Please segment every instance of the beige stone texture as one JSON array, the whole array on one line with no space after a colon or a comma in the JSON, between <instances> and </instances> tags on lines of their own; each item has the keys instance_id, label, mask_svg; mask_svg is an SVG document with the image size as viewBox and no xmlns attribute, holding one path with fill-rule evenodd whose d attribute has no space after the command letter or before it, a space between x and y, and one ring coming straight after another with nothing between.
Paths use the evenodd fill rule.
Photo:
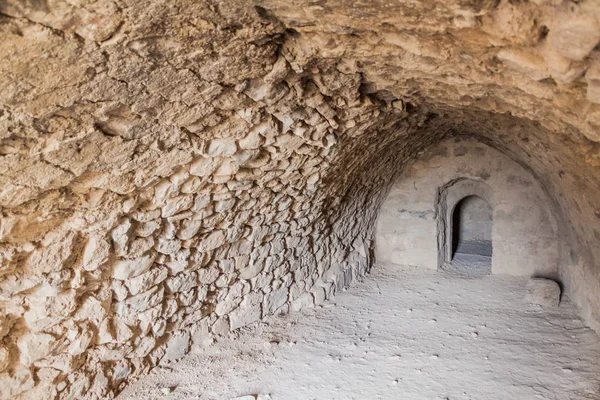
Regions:
<instances>
[{"instance_id":1,"label":"beige stone texture","mask_svg":"<svg viewBox=\"0 0 600 400\"><path fill-rule=\"evenodd\" d=\"M525 167L544 191L557 221L555 234L560 247L553 268L588 324L600 331L600 104L597 91L599 5L594 2L458 1L383 2L284 0L177 0L19 1L0 1L0 337L10 356L0 363L0 399L113 398L133 378L188 351L193 329L201 324L209 334L220 335L255 322L265 315L317 305L366 273L374 263L376 217L390 187L418 157L446 138L471 136Z\"/></svg>"}]
</instances>

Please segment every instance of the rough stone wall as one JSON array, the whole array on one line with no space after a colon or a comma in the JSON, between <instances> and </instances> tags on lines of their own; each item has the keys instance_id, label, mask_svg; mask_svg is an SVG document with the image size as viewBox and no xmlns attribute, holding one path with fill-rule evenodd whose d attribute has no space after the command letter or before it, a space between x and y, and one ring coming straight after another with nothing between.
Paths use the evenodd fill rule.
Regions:
<instances>
[{"instance_id":1,"label":"rough stone wall","mask_svg":"<svg viewBox=\"0 0 600 400\"><path fill-rule=\"evenodd\" d=\"M295 41L303 43L298 59L316 57L344 60L344 64L364 77L364 92L386 92L412 106L437 115L455 132L477 136L532 170L555 205L560 219L559 233L568 243L566 251L562 252L561 271L567 290L581 307L585 320L598 331L600 327L600 245L600 139L599 133L600 100L597 96L598 81L595 76L600 56L597 46L600 35L600 5L594 1L467 1L459 0L443 1L399 2L338 0L314 4L308 0L264 0L260 5L295 31Z\"/></svg>"},{"instance_id":2,"label":"rough stone wall","mask_svg":"<svg viewBox=\"0 0 600 400\"><path fill-rule=\"evenodd\" d=\"M439 218L445 218L445 229L451 230L450 220L457 204L467 196L478 195L487 201L492 208L492 272L516 275L558 277L559 256L558 229L551 203L540 185L528 171L502 153L472 139L453 138L441 143L422 156L393 185L381 209L377 227L377 259L381 262L422 266L435 269L439 267L439 237L448 232L440 232ZM440 189L448 186L445 202L447 210L442 217L438 208ZM480 182L487 191L481 193L470 185L470 181Z\"/></svg>"},{"instance_id":3,"label":"rough stone wall","mask_svg":"<svg viewBox=\"0 0 600 400\"><path fill-rule=\"evenodd\" d=\"M0 2L0 256L0 398L110 398L130 379L162 361L180 357L193 341L247 324L266 314L311 306L365 272L372 261L374 222L390 183L426 149L454 132L478 135L532 170L562 214L562 234L571 246L562 261L568 289L591 324L600 318L600 274L596 260L600 260L600 158L599 145L600 105L595 95L597 54L597 8L593 3L425 1L419 3L336 0L322 2L266 0L255 6L251 1L11 0Z\"/></svg>"}]
</instances>

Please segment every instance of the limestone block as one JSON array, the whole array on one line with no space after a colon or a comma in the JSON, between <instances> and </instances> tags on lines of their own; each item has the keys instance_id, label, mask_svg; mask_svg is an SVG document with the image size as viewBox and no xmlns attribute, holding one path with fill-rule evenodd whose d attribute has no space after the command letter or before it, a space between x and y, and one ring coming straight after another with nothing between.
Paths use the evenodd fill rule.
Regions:
<instances>
[{"instance_id":1,"label":"limestone block","mask_svg":"<svg viewBox=\"0 0 600 400\"><path fill-rule=\"evenodd\" d=\"M131 349L131 345L119 346L115 346L110 344L108 345L102 345L97 347L98 352L100 361L115 361L119 360L124 359L126 355L130 353Z\"/></svg>"},{"instance_id":2,"label":"limestone block","mask_svg":"<svg viewBox=\"0 0 600 400\"><path fill-rule=\"evenodd\" d=\"M187 269L190 265L190 258L191 250L188 248L184 248L175 253L176 254L171 254L165 264L167 266L170 275L174 275Z\"/></svg>"},{"instance_id":3,"label":"limestone block","mask_svg":"<svg viewBox=\"0 0 600 400\"><path fill-rule=\"evenodd\" d=\"M110 342L113 341L114 337L110 325L110 321L108 318L104 318L106 319L103 319L99 326L98 332L97 343L101 345L101 344L105 344Z\"/></svg>"},{"instance_id":4,"label":"limestone block","mask_svg":"<svg viewBox=\"0 0 600 400\"><path fill-rule=\"evenodd\" d=\"M63 268L63 263L68 259L71 254L72 249L73 235L71 234L46 247L42 247L33 251L26 261L25 263L25 267L35 271L39 274L58 271Z\"/></svg>"},{"instance_id":5,"label":"limestone block","mask_svg":"<svg viewBox=\"0 0 600 400\"><path fill-rule=\"evenodd\" d=\"M262 295L258 293L250 293L244 297L238 308L232 311L229 316L230 328L232 331L244 326L248 325L260 319L262 315Z\"/></svg>"},{"instance_id":6,"label":"limestone block","mask_svg":"<svg viewBox=\"0 0 600 400\"><path fill-rule=\"evenodd\" d=\"M130 242L124 255L127 258L137 258L141 257L148 251L152 249L155 245L155 241L153 237L141 237L135 239Z\"/></svg>"},{"instance_id":7,"label":"limestone block","mask_svg":"<svg viewBox=\"0 0 600 400\"><path fill-rule=\"evenodd\" d=\"M156 257L154 253L150 252L139 258L135 259L125 259L117 260L113 266L112 277L119 280L126 280L130 278L135 277L147 271L152 265Z\"/></svg>"},{"instance_id":8,"label":"limestone block","mask_svg":"<svg viewBox=\"0 0 600 400\"><path fill-rule=\"evenodd\" d=\"M55 349L58 344L56 339L51 335L43 333L37 333L28 332L23 335L17 340L17 344L20 354L20 363L25 366L29 366L34 362L50 354Z\"/></svg>"},{"instance_id":9,"label":"limestone block","mask_svg":"<svg viewBox=\"0 0 600 400\"><path fill-rule=\"evenodd\" d=\"M236 152L237 153L232 156L232 160L238 165L242 167L256 158L259 154L260 153L258 149L253 149L251 150L244 150Z\"/></svg>"},{"instance_id":10,"label":"limestone block","mask_svg":"<svg viewBox=\"0 0 600 400\"><path fill-rule=\"evenodd\" d=\"M190 174L200 177L205 177L211 175L218 167L221 161L220 159L209 157L200 157L190 164Z\"/></svg>"},{"instance_id":11,"label":"limestone block","mask_svg":"<svg viewBox=\"0 0 600 400\"><path fill-rule=\"evenodd\" d=\"M548 35L548 39L554 51L572 60L581 60L585 58L600 41L600 23L596 18L586 15L574 15L569 18L562 19L557 25L551 28Z\"/></svg>"},{"instance_id":12,"label":"limestone block","mask_svg":"<svg viewBox=\"0 0 600 400\"><path fill-rule=\"evenodd\" d=\"M198 243L197 248L198 251L203 252L215 249L225 244L226 236L225 231L220 230L213 231L205 238Z\"/></svg>"},{"instance_id":13,"label":"limestone block","mask_svg":"<svg viewBox=\"0 0 600 400\"><path fill-rule=\"evenodd\" d=\"M129 294L127 289L123 281L121 280L112 280L111 285L112 290L115 298L120 301L125 300Z\"/></svg>"},{"instance_id":14,"label":"limestone block","mask_svg":"<svg viewBox=\"0 0 600 400\"><path fill-rule=\"evenodd\" d=\"M85 351L90 345L94 336L94 332L89 329L85 329L79 334L77 338L70 343L67 349L67 352L72 355L75 356L79 355L85 352Z\"/></svg>"},{"instance_id":15,"label":"limestone block","mask_svg":"<svg viewBox=\"0 0 600 400\"><path fill-rule=\"evenodd\" d=\"M572 82L580 78L585 71L586 65L584 62L571 60L563 56L552 49L548 41L544 41L537 49L542 57L543 57L549 71L553 78L561 82L568 83Z\"/></svg>"},{"instance_id":16,"label":"limestone block","mask_svg":"<svg viewBox=\"0 0 600 400\"><path fill-rule=\"evenodd\" d=\"M211 198L210 194L199 194L195 196L194 200L194 204L191 210L196 212L201 210L211 205Z\"/></svg>"},{"instance_id":17,"label":"limestone block","mask_svg":"<svg viewBox=\"0 0 600 400\"><path fill-rule=\"evenodd\" d=\"M56 288L51 287L46 282L39 286L31 293L29 303L29 309L24 315L30 329L36 332L49 328L53 326L66 318L70 313L74 311L77 303L75 290L66 290L56 294Z\"/></svg>"},{"instance_id":18,"label":"limestone block","mask_svg":"<svg viewBox=\"0 0 600 400\"><path fill-rule=\"evenodd\" d=\"M585 76L587 83L587 99L592 102L596 103L600 103L600 62L596 62L588 68Z\"/></svg>"},{"instance_id":19,"label":"limestone block","mask_svg":"<svg viewBox=\"0 0 600 400\"><path fill-rule=\"evenodd\" d=\"M112 376L115 381L119 382L127 378L131 374L132 370L130 363L126 359L122 358L117 360L112 370Z\"/></svg>"},{"instance_id":20,"label":"limestone block","mask_svg":"<svg viewBox=\"0 0 600 400\"><path fill-rule=\"evenodd\" d=\"M136 358L140 358L144 357L150 353L154 347L156 343L156 339L151 336L144 336L134 348L134 353L131 355Z\"/></svg>"},{"instance_id":21,"label":"limestone block","mask_svg":"<svg viewBox=\"0 0 600 400\"><path fill-rule=\"evenodd\" d=\"M151 287L158 284L166 279L168 275L168 269L164 266L152 268L139 276L124 281L125 286L127 287L129 291L132 295L136 295L142 292L147 290Z\"/></svg>"},{"instance_id":22,"label":"limestone block","mask_svg":"<svg viewBox=\"0 0 600 400\"><path fill-rule=\"evenodd\" d=\"M9 365L10 360L9 356L10 356L8 349L4 346L0 346L0 373L6 370L6 369Z\"/></svg>"},{"instance_id":23,"label":"limestone block","mask_svg":"<svg viewBox=\"0 0 600 400\"><path fill-rule=\"evenodd\" d=\"M287 287L282 287L281 289L275 290L271 292L265 296L265 303L264 305L265 313L272 314L286 303L288 298L288 291Z\"/></svg>"},{"instance_id":24,"label":"limestone block","mask_svg":"<svg viewBox=\"0 0 600 400\"><path fill-rule=\"evenodd\" d=\"M326 293L324 288L320 287L318 288L313 289L313 293L315 305L320 305L324 303L326 299Z\"/></svg>"},{"instance_id":25,"label":"limestone block","mask_svg":"<svg viewBox=\"0 0 600 400\"><path fill-rule=\"evenodd\" d=\"M269 293L271 290L271 284L273 280L273 273L265 273L263 272L254 278L250 280L252 287L256 290L260 290L264 293Z\"/></svg>"},{"instance_id":26,"label":"limestone block","mask_svg":"<svg viewBox=\"0 0 600 400\"><path fill-rule=\"evenodd\" d=\"M96 270L99 266L108 260L110 248L110 243L106 239L99 235L94 235L89 237L83 251L83 268L88 271Z\"/></svg>"},{"instance_id":27,"label":"limestone block","mask_svg":"<svg viewBox=\"0 0 600 400\"><path fill-rule=\"evenodd\" d=\"M176 276L168 278L165 282L165 287L168 293L186 292L189 291L197 285L197 274L193 272L188 273L181 273Z\"/></svg>"},{"instance_id":28,"label":"limestone block","mask_svg":"<svg viewBox=\"0 0 600 400\"><path fill-rule=\"evenodd\" d=\"M162 310L162 306L158 306L154 307L138 314L137 317L139 321L139 326L143 334L147 335L151 328L154 322L158 319L160 315Z\"/></svg>"},{"instance_id":29,"label":"limestone block","mask_svg":"<svg viewBox=\"0 0 600 400\"><path fill-rule=\"evenodd\" d=\"M233 159L224 159L220 164L216 170L214 171L214 175L213 180L216 182L217 177L222 177L223 182L227 182L230 175L234 175L239 169L239 164Z\"/></svg>"},{"instance_id":30,"label":"limestone block","mask_svg":"<svg viewBox=\"0 0 600 400\"><path fill-rule=\"evenodd\" d=\"M162 208L162 217L165 218L173 216L183 211L187 210L191 208L194 201L193 196L189 195L185 195L183 196L179 196L168 199L165 201L165 205Z\"/></svg>"},{"instance_id":31,"label":"limestone block","mask_svg":"<svg viewBox=\"0 0 600 400\"><path fill-rule=\"evenodd\" d=\"M192 218L184 220L181 224L181 227L177 233L177 237L182 240L188 240L195 236L198 232L202 224L202 219Z\"/></svg>"},{"instance_id":32,"label":"limestone block","mask_svg":"<svg viewBox=\"0 0 600 400\"><path fill-rule=\"evenodd\" d=\"M177 253L180 249L182 244L180 240L174 239L159 239L155 247L156 251L162 254L169 255Z\"/></svg>"},{"instance_id":33,"label":"limestone block","mask_svg":"<svg viewBox=\"0 0 600 400\"><path fill-rule=\"evenodd\" d=\"M184 356L189 351L190 341L190 332L178 332L170 337L167 342L166 352L164 356L166 360L173 360L178 359Z\"/></svg>"},{"instance_id":34,"label":"limestone block","mask_svg":"<svg viewBox=\"0 0 600 400\"><path fill-rule=\"evenodd\" d=\"M194 193L199 190L199 189L202 185L202 181L199 177L195 176L191 176L186 182L184 182L180 189L181 193L188 194Z\"/></svg>"},{"instance_id":35,"label":"limestone block","mask_svg":"<svg viewBox=\"0 0 600 400\"><path fill-rule=\"evenodd\" d=\"M291 305L292 311L299 311L303 309L310 308L314 306L314 299L312 294L310 293L304 293L292 302Z\"/></svg>"},{"instance_id":36,"label":"limestone block","mask_svg":"<svg viewBox=\"0 0 600 400\"><path fill-rule=\"evenodd\" d=\"M240 305L242 299L240 295L236 296L233 292L229 292L227 296L223 299L219 301L216 306L214 311L216 315L220 317L228 315L233 310Z\"/></svg>"},{"instance_id":37,"label":"limestone block","mask_svg":"<svg viewBox=\"0 0 600 400\"><path fill-rule=\"evenodd\" d=\"M114 246L118 252L123 252L126 247L127 247L127 243L129 239L128 233L132 225L130 219L124 219L111 231L111 235L112 241Z\"/></svg>"},{"instance_id":38,"label":"limestone block","mask_svg":"<svg viewBox=\"0 0 600 400\"><path fill-rule=\"evenodd\" d=\"M239 145L240 149L246 150L257 149L261 147L264 142L264 138L260 133L269 127L267 123L261 123L263 124L256 125L252 128L244 138L239 140Z\"/></svg>"},{"instance_id":39,"label":"limestone block","mask_svg":"<svg viewBox=\"0 0 600 400\"><path fill-rule=\"evenodd\" d=\"M208 285L214 282L218 278L220 274L220 270L215 266L210 266L208 267L199 269L197 272L198 272L198 278L199 282L205 285Z\"/></svg>"},{"instance_id":40,"label":"limestone block","mask_svg":"<svg viewBox=\"0 0 600 400\"><path fill-rule=\"evenodd\" d=\"M84 298L79 307L73 316L74 320L79 321L91 321L99 325L106 315L106 311L101 302L97 298L91 295Z\"/></svg>"},{"instance_id":41,"label":"limestone block","mask_svg":"<svg viewBox=\"0 0 600 400\"><path fill-rule=\"evenodd\" d=\"M159 304L163 300L164 288L155 286L150 289L137 295L128 298L123 302L117 304L116 310L117 314L123 317L126 317L137 314L141 312L149 309Z\"/></svg>"},{"instance_id":42,"label":"limestone block","mask_svg":"<svg viewBox=\"0 0 600 400\"><path fill-rule=\"evenodd\" d=\"M145 223L150 222L154 220L156 220L161 221L158 219L160 216L161 212L158 208L153 210L143 211L138 211L133 213L132 215L133 219L139 222Z\"/></svg>"},{"instance_id":43,"label":"limestone block","mask_svg":"<svg viewBox=\"0 0 600 400\"><path fill-rule=\"evenodd\" d=\"M167 327L167 323L165 319L159 318L152 324L152 330L153 334L157 337L161 337L165 334Z\"/></svg>"},{"instance_id":44,"label":"limestone block","mask_svg":"<svg viewBox=\"0 0 600 400\"><path fill-rule=\"evenodd\" d=\"M526 287L527 291L525 298L525 302L532 304L539 305L543 307L555 307L560 304L561 290L557 282L549 279L539 278L531 278L528 282Z\"/></svg>"},{"instance_id":45,"label":"limestone block","mask_svg":"<svg viewBox=\"0 0 600 400\"><path fill-rule=\"evenodd\" d=\"M5 372L0 374L0 400L8 400L13 398L19 394L33 388L35 383L29 368L26 368L22 366L18 366L14 371Z\"/></svg>"},{"instance_id":46,"label":"limestone block","mask_svg":"<svg viewBox=\"0 0 600 400\"><path fill-rule=\"evenodd\" d=\"M136 226L135 231L135 235L142 238L148 237L154 233L158 229L160 229L161 222L160 219L157 219L141 223ZM160 210L159 215L160 217Z\"/></svg>"},{"instance_id":47,"label":"limestone block","mask_svg":"<svg viewBox=\"0 0 600 400\"><path fill-rule=\"evenodd\" d=\"M237 149L236 144L234 139L228 138L224 138L222 139L214 139L210 141L207 147L207 154L212 157L223 156L231 156L235 153Z\"/></svg>"},{"instance_id":48,"label":"limestone block","mask_svg":"<svg viewBox=\"0 0 600 400\"><path fill-rule=\"evenodd\" d=\"M549 77L550 76L543 58L532 49L502 49L498 54L498 58L506 63L510 68L528 76L532 79L537 80L541 80Z\"/></svg>"},{"instance_id":49,"label":"limestone block","mask_svg":"<svg viewBox=\"0 0 600 400\"><path fill-rule=\"evenodd\" d=\"M263 269L265 264L264 259L251 259L248 264L248 265L243 268L239 270L239 275L241 279L250 279L254 277L260 273Z\"/></svg>"},{"instance_id":50,"label":"limestone block","mask_svg":"<svg viewBox=\"0 0 600 400\"><path fill-rule=\"evenodd\" d=\"M231 198L233 199L218 201L215 202L215 212L225 212L230 210L234 207L236 203L236 199Z\"/></svg>"}]
</instances>

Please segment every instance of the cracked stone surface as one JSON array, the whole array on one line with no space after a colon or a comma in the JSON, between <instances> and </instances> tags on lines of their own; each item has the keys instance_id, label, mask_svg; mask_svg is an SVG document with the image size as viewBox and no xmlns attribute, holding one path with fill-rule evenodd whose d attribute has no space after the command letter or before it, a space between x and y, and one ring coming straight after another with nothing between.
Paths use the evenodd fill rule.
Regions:
<instances>
[{"instance_id":1,"label":"cracked stone surface","mask_svg":"<svg viewBox=\"0 0 600 400\"><path fill-rule=\"evenodd\" d=\"M219 336L269 315L318 305L370 269L373 262L375 223L379 208L393 182L425 151L448 137L469 135L512 158L534 176L547 195L557 222L558 276L588 325L600 331L600 51L600 7L595 1L423 1L419 2L271 0L258 1L6 0L0 3L0 386L0 399L114 398L131 379L184 354L203 334Z\"/></svg>"}]
</instances>

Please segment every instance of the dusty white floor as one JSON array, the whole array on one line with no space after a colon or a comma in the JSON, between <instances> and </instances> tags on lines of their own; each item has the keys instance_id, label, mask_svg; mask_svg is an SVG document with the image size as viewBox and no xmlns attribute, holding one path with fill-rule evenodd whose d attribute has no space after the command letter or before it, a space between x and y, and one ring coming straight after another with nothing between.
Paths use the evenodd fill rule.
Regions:
<instances>
[{"instance_id":1,"label":"dusty white floor","mask_svg":"<svg viewBox=\"0 0 600 400\"><path fill-rule=\"evenodd\" d=\"M558 309L544 310L523 303L526 279L496 276L469 278L421 269L387 266L374 266L372 273L361 283L338 295L322 308L282 317L272 317L260 325L241 331L237 340L223 339L214 345L190 355L169 368L161 368L131 385L119 396L118 400L165 399L228 399L246 395L269 395L273 400L310 399L504 399L514 400L537 399L600 399L600 339L581 323L572 304L564 301Z\"/></svg>"}]
</instances>

